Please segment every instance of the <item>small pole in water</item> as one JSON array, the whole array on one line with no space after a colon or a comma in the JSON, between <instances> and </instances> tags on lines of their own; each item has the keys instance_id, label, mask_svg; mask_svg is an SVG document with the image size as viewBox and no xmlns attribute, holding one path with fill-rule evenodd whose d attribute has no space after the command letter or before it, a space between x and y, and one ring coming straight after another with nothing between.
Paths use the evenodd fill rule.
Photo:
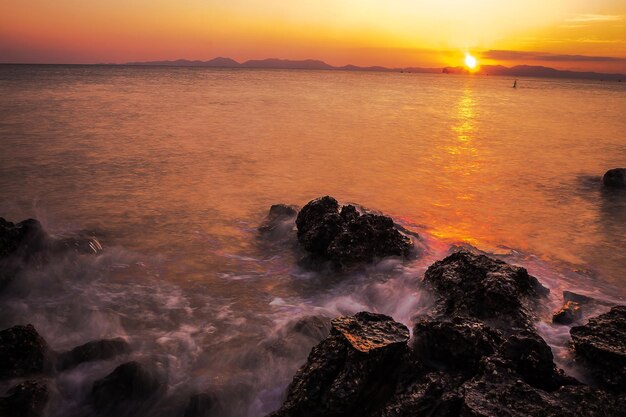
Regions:
<instances>
[{"instance_id":1,"label":"small pole in water","mask_svg":"<svg viewBox=\"0 0 626 417\"><path fill-rule=\"evenodd\" d=\"M514 82L513 86L512 87L512 88L516 88L517 84L517 78Z\"/></svg>"}]
</instances>

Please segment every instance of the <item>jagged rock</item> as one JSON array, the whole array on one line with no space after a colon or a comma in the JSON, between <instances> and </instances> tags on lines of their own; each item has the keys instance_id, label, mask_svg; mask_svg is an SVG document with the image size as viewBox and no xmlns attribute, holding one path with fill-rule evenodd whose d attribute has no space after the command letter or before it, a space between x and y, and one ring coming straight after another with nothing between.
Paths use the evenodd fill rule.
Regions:
<instances>
[{"instance_id":1,"label":"jagged rock","mask_svg":"<svg viewBox=\"0 0 626 417\"><path fill-rule=\"evenodd\" d=\"M476 372L477 367L483 357L494 354L503 339L501 333L476 320L457 317L449 321L445 320L440 321L427 318L422 318L416 322L413 332L413 348L414 356L432 369L461 372L470 375Z\"/></svg>"},{"instance_id":2,"label":"jagged rock","mask_svg":"<svg viewBox=\"0 0 626 417\"><path fill-rule=\"evenodd\" d=\"M184 413L184 417L210 417L212 413L211 412L214 407L215 400L211 394L205 393L193 394L195 395L190 396L189 401Z\"/></svg>"},{"instance_id":3,"label":"jagged rock","mask_svg":"<svg viewBox=\"0 0 626 417\"><path fill-rule=\"evenodd\" d=\"M566 325L571 324L578 321L582 318L582 312L580 304L574 301L566 301L564 305L553 315L553 323Z\"/></svg>"},{"instance_id":4,"label":"jagged rock","mask_svg":"<svg viewBox=\"0 0 626 417\"><path fill-rule=\"evenodd\" d=\"M586 325L574 327L570 331L574 349L576 354L589 368L592 373L596 376L598 384L612 390L626 392L626 306L616 306L606 313L590 319Z\"/></svg>"},{"instance_id":5,"label":"jagged rock","mask_svg":"<svg viewBox=\"0 0 626 417\"><path fill-rule=\"evenodd\" d=\"M151 399L156 399L165 388L165 384L161 375L154 369L133 361L122 364L107 376L94 382L89 399L98 415L113 416L121 412L141 414L140 412L150 407Z\"/></svg>"},{"instance_id":6,"label":"jagged rock","mask_svg":"<svg viewBox=\"0 0 626 417\"><path fill-rule=\"evenodd\" d=\"M514 327L532 328L531 311L537 297L544 296L549 293L548 289L542 286L536 278L530 275L524 268L510 265L502 261L472 253L466 250L461 250L430 266L425 274L424 282L432 287L437 296L437 314L448 317L459 316L472 317L484 321L488 324L508 332Z\"/></svg>"},{"instance_id":7,"label":"jagged rock","mask_svg":"<svg viewBox=\"0 0 626 417\"><path fill-rule=\"evenodd\" d=\"M67 370L75 367L84 362L110 359L118 355L130 352L130 345L123 339L118 338L114 339L108 339L89 342L80 346L76 347L70 351L59 354L57 358L57 369L61 371Z\"/></svg>"},{"instance_id":8,"label":"jagged rock","mask_svg":"<svg viewBox=\"0 0 626 417\"><path fill-rule=\"evenodd\" d=\"M0 331L0 380L4 379L27 376L44 372L48 365L48 360L49 348L45 340L40 336L32 325L29 324L25 326L19 325Z\"/></svg>"},{"instance_id":9,"label":"jagged rock","mask_svg":"<svg viewBox=\"0 0 626 417\"><path fill-rule=\"evenodd\" d=\"M298 230L297 236L302 247L313 255L322 259L331 261L336 268L348 268L360 263L372 262L376 259L391 256L407 257L412 249L411 240L399 232L391 218L385 216L372 214L359 214L355 207L351 205L343 206L340 211L339 202L330 196L325 196L312 201L305 205L299 213L296 222Z\"/></svg>"},{"instance_id":10,"label":"jagged rock","mask_svg":"<svg viewBox=\"0 0 626 417\"><path fill-rule=\"evenodd\" d=\"M280 410L271 416L346 416L367 415L385 403L393 391L394 381L397 377L395 373L407 352L408 328L385 315L363 312L350 317L344 317L333 320L331 334L312 350L306 363L297 373L288 390L287 399ZM384 378L386 384L379 383Z\"/></svg>"},{"instance_id":11,"label":"jagged rock","mask_svg":"<svg viewBox=\"0 0 626 417\"><path fill-rule=\"evenodd\" d=\"M545 341L534 331L521 330L507 338L505 342L499 347L499 354L505 359L509 361L508 367L523 379L525 383L545 391L553 391L564 385L574 385L579 383L574 379L566 376L561 370L557 369L555 365L552 351Z\"/></svg>"},{"instance_id":12,"label":"jagged rock","mask_svg":"<svg viewBox=\"0 0 626 417\"><path fill-rule=\"evenodd\" d=\"M40 417L44 415L44 409L48 400L48 388L46 383L41 381L26 381L10 389L7 396L0 398L0 417Z\"/></svg>"},{"instance_id":13,"label":"jagged rock","mask_svg":"<svg viewBox=\"0 0 626 417\"><path fill-rule=\"evenodd\" d=\"M626 188L626 168L615 168L607 171L604 175L602 179L604 186L614 188Z\"/></svg>"},{"instance_id":14,"label":"jagged rock","mask_svg":"<svg viewBox=\"0 0 626 417\"><path fill-rule=\"evenodd\" d=\"M462 402L459 412L449 416L478 417L499 417L503 416L518 417L541 417L616 416L623 415L619 397L582 386L565 386L553 392L547 392L529 385L507 366L505 361L497 357L493 357L485 360L478 375L464 384L459 390L462 394Z\"/></svg>"}]
</instances>

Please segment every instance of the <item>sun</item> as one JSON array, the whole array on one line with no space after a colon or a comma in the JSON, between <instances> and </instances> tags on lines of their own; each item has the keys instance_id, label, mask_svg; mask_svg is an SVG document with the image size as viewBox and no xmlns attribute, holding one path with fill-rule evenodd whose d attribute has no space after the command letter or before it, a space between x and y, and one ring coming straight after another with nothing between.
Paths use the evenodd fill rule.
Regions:
<instances>
[{"instance_id":1,"label":"sun","mask_svg":"<svg viewBox=\"0 0 626 417\"><path fill-rule=\"evenodd\" d=\"M466 53L465 56L465 65L471 70L475 69L477 67L478 63L477 59L475 57L468 53Z\"/></svg>"}]
</instances>

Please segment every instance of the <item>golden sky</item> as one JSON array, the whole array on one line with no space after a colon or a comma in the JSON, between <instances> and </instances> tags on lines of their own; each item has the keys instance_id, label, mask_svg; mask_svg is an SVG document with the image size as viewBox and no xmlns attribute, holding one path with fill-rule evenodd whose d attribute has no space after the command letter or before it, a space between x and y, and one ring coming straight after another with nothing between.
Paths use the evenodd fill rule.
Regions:
<instances>
[{"instance_id":1,"label":"golden sky","mask_svg":"<svg viewBox=\"0 0 626 417\"><path fill-rule=\"evenodd\" d=\"M626 0L243 0L0 0L0 62L87 63L142 61L185 58L205 60L218 56L230 57L239 61L272 57L295 59L315 58L334 64L440 67L462 65L465 52L474 53L482 64L532 64L568 69L626 72Z\"/></svg>"}]
</instances>

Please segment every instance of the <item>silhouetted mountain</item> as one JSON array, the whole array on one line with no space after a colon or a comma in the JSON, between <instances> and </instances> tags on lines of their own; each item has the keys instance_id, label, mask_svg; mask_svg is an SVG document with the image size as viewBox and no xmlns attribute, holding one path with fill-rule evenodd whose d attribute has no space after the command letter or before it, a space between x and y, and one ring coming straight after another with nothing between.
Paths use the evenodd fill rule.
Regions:
<instances>
[{"instance_id":1,"label":"silhouetted mountain","mask_svg":"<svg viewBox=\"0 0 626 417\"><path fill-rule=\"evenodd\" d=\"M388 68L380 66L363 67L352 65L336 67L319 60L290 60L274 58L259 60L251 60L241 63L229 58L219 57L206 61L181 59L172 61L129 62L125 65L171 66L202 67L245 68L280 69L330 70L357 71L398 72L419 73L470 74L466 67L426 68L415 67L401 68ZM521 65L509 68L501 65L483 65L475 74L482 75L517 76L556 78L578 78L600 80L626 80L626 74L608 74L592 72L582 72L559 70L550 67Z\"/></svg>"},{"instance_id":2,"label":"silhouetted mountain","mask_svg":"<svg viewBox=\"0 0 626 417\"><path fill-rule=\"evenodd\" d=\"M538 66L520 65L512 67L507 67L499 65L484 65L475 73L481 75L516 76L551 78L590 79L597 80L612 80L610 81L626 80L626 75L622 74L611 74L592 72L583 72L563 70L558 70L553 68L542 66ZM442 72L448 74L466 74L470 72L464 67L445 67Z\"/></svg>"}]
</instances>

